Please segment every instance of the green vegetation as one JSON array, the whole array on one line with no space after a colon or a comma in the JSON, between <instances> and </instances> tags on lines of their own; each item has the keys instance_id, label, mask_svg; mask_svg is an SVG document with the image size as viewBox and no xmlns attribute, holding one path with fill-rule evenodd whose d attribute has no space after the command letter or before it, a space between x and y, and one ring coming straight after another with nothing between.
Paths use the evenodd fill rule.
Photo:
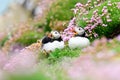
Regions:
<instances>
[{"instance_id":1,"label":"green vegetation","mask_svg":"<svg viewBox=\"0 0 120 80\"><path fill-rule=\"evenodd\" d=\"M30 31L28 32L27 32L20 37L16 42L17 42L23 45L27 46L33 43L37 42L37 40L41 39L43 37L43 33L41 33L34 31Z\"/></svg>"},{"instance_id":2,"label":"green vegetation","mask_svg":"<svg viewBox=\"0 0 120 80\"><path fill-rule=\"evenodd\" d=\"M70 58L80 56L81 50L79 49L75 49L73 50L67 47L63 49L62 48L62 52L60 49L56 49L55 51L50 53L48 59L53 62L59 61L60 60L64 57L72 57Z\"/></svg>"},{"instance_id":3,"label":"green vegetation","mask_svg":"<svg viewBox=\"0 0 120 80\"><path fill-rule=\"evenodd\" d=\"M111 3L114 5L110 6L107 6L107 3L108 5L108 1L105 1L101 6L94 8L93 9L89 11L88 15L82 16L83 17L90 19L92 17L93 13L93 10L94 12L97 8L98 10L98 11L99 16L102 12L103 7L106 6L108 7L106 8L108 8L108 12L110 15L111 20L112 18L112 22L107 22L105 17L101 18L103 19L103 23L109 25L106 27L99 26L95 28L97 29L93 30L100 36L98 37L105 36L109 38L111 38L115 36L120 33L119 29L120 31L120 9L117 8L116 2L119 2L120 0L111 0ZM80 18L82 17L81 16L77 17L78 19L77 24L80 26L84 27L88 24Z\"/></svg>"},{"instance_id":4,"label":"green vegetation","mask_svg":"<svg viewBox=\"0 0 120 80\"><path fill-rule=\"evenodd\" d=\"M9 78L9 80L52 80L50 78L44 75L39 72L37 72L33 74L23 75L11 75Z\"/></svg>"},{"instance_id":5,"label":"green vegetation","mask_svg":"<svg viewBox=\"0 0 120 80\"><path fill-rule=\"evenodd\" d=\"M0 43L0 47L4 46L5 42L8 40L8 36L7 36L1 40Z\"/></svg>"},{"instance_id":6,"label":"green vegetation","mask_svg":"<svg viewBox=\"0 0 120 80\"><path fill-rule=\"evenodd\" d=\"M81 2L84 3L88 0L63 0L65 1L61 0L57 0L51 7L49 12L48 13L47 17L45 18L47 19L46 22L45 31L49 31L51 26L50 27L50 23L53 23L52 28L54 26L54 22L57 20L58 21L69 21L73 16L74 15L71 9L74 8L74 7L77 2Z\"/></svg>"}]
</instances>

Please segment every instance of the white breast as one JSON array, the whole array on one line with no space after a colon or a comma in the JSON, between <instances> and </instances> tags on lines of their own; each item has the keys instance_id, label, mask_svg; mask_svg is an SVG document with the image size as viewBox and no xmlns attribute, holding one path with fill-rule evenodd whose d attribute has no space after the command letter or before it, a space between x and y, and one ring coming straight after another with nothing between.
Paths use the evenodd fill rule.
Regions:
<instances>
[{"instance_id":1,"label":"white breast","mask_svg":"<svg viewBox=\"0 0 120 80\"><path fill-rule=\"evenodd\" d=\"M59 49L63 49L64 47L65 46L63 41L59 42L60 41L53 41L55 42L50 42L46 44L43 45L42 49L46 51L46 52L53 51L58 48Z\"/></svg>"},{"instance_id":2,"label":"white breast","mask_svg":"<svg viewBox=\"0 0 120 80\"><path fill-rule=\"evenodd\" d=\"M83 37L75 37L71 38L68 42L68 46L72 49L79 48L83 48L88 46L89 44L90 46L90 42L87 38Z\"/></svg>"}]
</instances>

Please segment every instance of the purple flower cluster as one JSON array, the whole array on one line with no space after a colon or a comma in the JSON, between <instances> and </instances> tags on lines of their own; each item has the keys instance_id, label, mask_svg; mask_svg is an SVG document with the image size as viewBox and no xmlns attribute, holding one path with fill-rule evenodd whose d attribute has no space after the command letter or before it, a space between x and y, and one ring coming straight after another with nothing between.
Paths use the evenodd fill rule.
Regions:
<instances>
[{"instance_id":1,"label":"purple flower cluster","mask_svg":"<svg viewBox=\"0 0 120 80\"><path fill-rule=\"evenodd\" d=\"M76 18L74 17L69 23L68 27L66 28L62 34L62 37L64 41L68 41L70 38L74 36L74 35L73 31L75 26L76 26Z\"/></svg>"},{"instance_id":2,"label":"purple flower cluster","mask_svg":"<svg viewBox=\"0 0 120 80\"><path fill-rule=\"evenodd\" d=\"M102 10L102 14L98 14L98 9L94 10L91 18L86 20L83 19L87 24L86 28L85 26L85 31L86 29L89 34L89 36L94 35L92 36L96 37L99 35L95 33L94 30L96 27L100 26L107 27L108 25L103 23L103 18L106 18L106 22L112 22L112 19L110 17L110 13L108 13L108 9L107 6L104 6ZM108 5L111 6L112 5L110 1L108 1Z\"/></svg>"}]
</instances>

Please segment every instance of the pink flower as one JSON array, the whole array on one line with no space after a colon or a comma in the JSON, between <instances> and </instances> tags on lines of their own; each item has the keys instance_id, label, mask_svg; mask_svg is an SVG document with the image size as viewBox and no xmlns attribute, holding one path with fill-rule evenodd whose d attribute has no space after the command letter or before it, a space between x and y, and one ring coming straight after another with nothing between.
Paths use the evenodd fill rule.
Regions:
<instances>
[{"instance_id":1,"label":"pink flower","mask_svg":"<svg viewBox=\"0 0 120 80\"><path fill-rule=\"evenodd\" d=\"M94 11L93 12L94 15L98 13L98 10L96 10Z\"/></svg>"},{"instance_id":2,"label":"pink flower","mask_svg":"<svg viewBox=\"0 0 120 80\"><path fill-rule=\"evenodd\" d=\"M95 23L95 24L91 26L91 30L97 27L99 23Z\"/></svg>"},{"instance_id":3,"label":"pink flower","mask_svg":"<svg viewBox=\"0 0 120 80\"><path fill-rule=\"evenodd\" d=\"M107 19L107 22L112 22L112 19Z\"/></svg>"},{"instance_id":4,"label":"pink flower","mask_svg":"<svg viewBox=\"0 0 120 80\"><path fill-rule=\"evenodd\" d=\"M95 38L99 36L97 35L99 34L95 33L93 34Z\"/></svg>"},{"instance_id":5,"label":"pink flower","mask_svg":"<svg viewBox=\"0 0 120 80\"><path fill-rule=\"evenodd\" d=\"M88 0L88 3L91 3L91 0Z\"/></svg>"},{"instance_id":6,"label":"pink flower","mask_svg":"<svg viewBox=\"0 0 120 80\"><path fill-rule=\"evenodd\" d=\"M76 28L76 18L74 17L69 23L68 27L65 29L62 35L62 37L64 41L68 41L72 36L73 38L74 33L73 32L75 26Z\"/></svg>"},{"instance_id":7,"label":"pink flower","mask_svg":"<svg viewBox=\"0 0 120 80\"><path fill-rule=\"evenodd\" d=\"M101 18L102 17L97 17L97 22L98 24L102 24L103 22Z\"/></svg>"},{"instance_id":8,"label":"pink flower","mask_svg":"<svg viewBox=\"0 0 120 80\"><path fill-rule=\"evenodd\" d=\"M109 25L106 24L102 24L103 27L107 27Z\"/></svg>"},{"instance_id":9,"label":"pink flower","mask_svg":"<svg viewBox=\"0 0 120 80\"><path fill-rule=\"evenodd\" d=\"M74 14L78 14L76 13L80 10L78 9L72 9L74 12Z\"/></svg>"},{"instance_id":10,"label":"pink flower","mask_svg":"<svg viewBox=\"0 0 120 80\"><path fill-rule=\"evenodd\" d=\"M21 52L12 56L11 57L9 61L8 61L4 67L4 70L14 73L19 72L17 73L22 72L24 72L22 73L29 71L31 71L34 66L36 65L37 59L35 54L27 50L22 50Z\"/></svg>"},{"instance_id":11,"label":"pink flower","mask_svg":"<svg viewBox=\"0 0 120 80\"><path fill-rule=\"evenodd\" d=\"M112 6L112 5L111 1L108 1L108 6Z\"/></svg>"},{"instance_id":12,"label":"pink flower","mask_svg":"<svg viewBox=\"0 0 120 80\"><path fill-rule=\"evenodd\" d=\"M108 12L107 6L104 6L102 10L103 13L105 14L109 13Z\"/></svg>"},{"instance_id":13,"label":"pink flower","mask_svg":"<svg viewBox=\"0 0 120 80\"><path fill-rule=\"evenodd\" d=\"M90 29L90 27L86 26L88 27L83 28L86 30Z\"/></svg>"},{"instance_id":14,"label":"pink flower","mask_svg":"<svg viewBox=\"0 0 120 80\"><path fill-rule=\"evenodd\" d=\"M118 1L117 6L120 10L120 2L119 3Z\"/></svg>"},{"instance_id":15,"label":"pink flower","mask_svg":"<svg viewBox=\"0 0 120 80\"><path fill-rule=\"evenodd\" d=\"M78 8L85 6L83 4L79 3L78 3L74 6Z\"/></svg>"}]
</instances>

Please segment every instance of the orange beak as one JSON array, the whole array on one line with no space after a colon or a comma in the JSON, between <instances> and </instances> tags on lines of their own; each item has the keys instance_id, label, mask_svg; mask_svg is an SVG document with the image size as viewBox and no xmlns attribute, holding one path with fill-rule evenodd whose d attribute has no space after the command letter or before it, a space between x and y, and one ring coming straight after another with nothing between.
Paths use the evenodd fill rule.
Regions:
<instances>
[{"instance_id":1,"label":"orange beak","mask_svg":"<svg viewBox=\"0 0 120 80\"><path fill-rule=\"evenodd\" d=\"M74 33L74 36L78 34L77 33L74 29L72 32Z\"/></svg>"},{"instance_id":2,"label":"orange beak","mask_svg":"<svg viewBox=\"0 0 120 80\"><path fill-rule=\"evenodd\" d=\"M51 33L47 35L49 36L47 37L52 38L52 34Z\"/></svg>"}]
</instances>

